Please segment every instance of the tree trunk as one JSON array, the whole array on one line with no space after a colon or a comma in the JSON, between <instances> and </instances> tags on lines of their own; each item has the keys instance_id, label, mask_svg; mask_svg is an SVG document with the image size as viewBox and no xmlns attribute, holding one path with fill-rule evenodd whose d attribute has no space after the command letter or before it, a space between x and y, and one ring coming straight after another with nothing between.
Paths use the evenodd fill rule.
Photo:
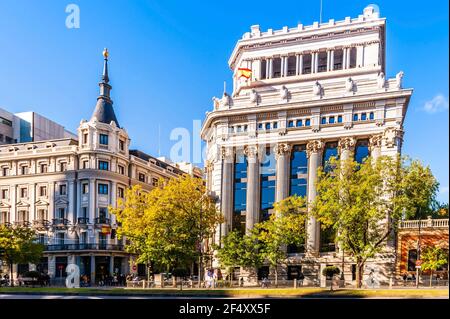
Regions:
<instances>
[{"instance_id":1,"label":"tree trunk","mask_svg":"<svg viewBox=\"0 0 450 319\"><path fill-rule=\"evenodd\" d=\"M11 262L9 263L10 269L10 286L13 287L14 287L13 274L13 263Z\"/></svg>"},{"instance_id":2,"label":"tree trunk","mask_svg":"<svg viewBox=\"0 0 450 319\"><path fill-rule=\"evenodd\" d=\"M434 271L430 270L430 283L429 281L430 287L432 287L432 284L433 272Z\"/></svg>"},{"instance_id":3,"label":"tree trunk","mask_svg":"<svg viewBox=\"0 0 450 319\"><path fill-rule=\"evenodd\" d=\"M362 287L362 280L364 267L364 263L361 261L357 261L356 272L356 286L358 289Z\"/></svg>"},{"instance_id":4,"label":"tree trunk","mask_svg":"<svg viewBox=\"0 0 450 319\"><path fill-rule=\"evenodd\" d=\"M177 282L177 278L173 275L172 274L172 279L173 287L176 288L177 287L176 280Z\"/></svg>"},{"instance_id":5,"label":"tree trunk","mask_svg":"<svg viewBox=\"0 0 450 319\"><path fill-rule=\"evenodd\" d=\"M277 289L278 285L278 277L277 266L275 266L275 286Z\"/></svg>"}]
</instances>

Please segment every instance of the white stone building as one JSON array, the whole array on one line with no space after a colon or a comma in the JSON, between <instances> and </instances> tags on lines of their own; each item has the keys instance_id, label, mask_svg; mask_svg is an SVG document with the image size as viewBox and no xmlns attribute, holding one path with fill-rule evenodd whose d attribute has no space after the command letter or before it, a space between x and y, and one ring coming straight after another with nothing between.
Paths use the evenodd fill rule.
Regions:
<instances>
[{"instance_id":1,"label":"white stone building","mask_svg":"<svg viewBox=\"0 0 450 319\"><path fill-rule=\"evenodd\" d=\"M116 231L118 226L115 216L109 213L108 205L116 205L118 198L123 198L126 188L138 184L145 190L150 190L157 185L159 179L170 179L186 173L181 169L137 150L129 150L130 139L125 129L119 125L112 106L108 73L107 51L104 52L105 58L102 80L99 84L100 92L94 112L89 121L82 120L78 128L78 139L71 138L5 145L0 145L0 224L15 225L27 225L36 229L39 233L39 239L45 246L44 257L39 265L14 265L14 273L21 273L32 267L48 273L52 278L63 278L66 265L74 262L80 267L81 275L88 275L92 283L97 282L101 275L116 273L126 274L130 272L144 274L146 267L139 265L130 268L130 255L124 251L124 241L117 238ZM191 168L195 173L201 175L197 168Z\"/></svg>"},{"instance_id":2,"label":"white stone building","mask_svg":"<svg viewBox=\"0 0 450 319\"><path fill-rule=\"evenodd\" d=\"M402 88L403 71L394 78L385 78L386 21L373 6L369 6L356 18L348 17L341 21L316 22L312 25L263 31L255 24L237 43L228 62L233 72L233 91L231 95L225 92L221 98L213 98L213 110L206 115L201 134L207 145L206 177L208 189L218 196L221 210L226 220L216 236L217 242L232 229L239 228L248 230L272 213L274 202L294 194L305 196L311 201L316 193L314 185L317 169L333 156L344 158L354 155L359 162L366 156L395 155L401 151L404 119L413 89ZM332 234L321 233L320 226L312 217L307 224L308 239L304 247L288 247L289 265L284 271L285 278L293 279L301 270L309 281L324 282L319 272L322 267L333 264L344 268L345 278L349 282L355 279L355 263L336 249ZM394 265L393 244L389 242L385 253L367 263L366 271L376 267L380 281L386 282ZM269 270L265 267L260 270L260 277Z\"/></svg>"}]
</instances>

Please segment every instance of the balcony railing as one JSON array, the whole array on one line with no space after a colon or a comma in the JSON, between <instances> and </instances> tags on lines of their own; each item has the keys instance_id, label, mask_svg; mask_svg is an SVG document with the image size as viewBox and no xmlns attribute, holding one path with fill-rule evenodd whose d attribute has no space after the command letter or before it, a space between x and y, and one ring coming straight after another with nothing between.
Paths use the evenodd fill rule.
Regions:
<instances>
[{"instance_id":1,"label":"balcony railing","mask_svg":"<svg viewBox=\"0 0 450 319\"><path fill-rule=\"evenodd\" d=\"M409 220L401 221L399 225L400 230L401 229L418 229L420 224L420 228L449 228L448 223L449 219L433 219L429 218L425 220Z\"/></svg>"},{"instance_id":2,"label":"balcony railing","mask_svg":"<svg viewBox=\"0 0 450 319\"><path fill-rule=\"evenodd\" d=\"M49 228L51 222L45 219L38 219L33 221L33 227L39 229L45 229Z\"/></svg>"},{"instance_id":3,"label":"balcony railing","mask_svg":"<svg viewBox=\"0 0 450 319\"><path fill-rule=\"evenodd\" d=\"M56 218L52 220L52 225L53 227L62 228L66 228L70 223L70 221L68 219L64 218Z\"/></svg>"},{"instance_id":4,"label":"balcony railing","mask_svg":"<svg viewBox=\"0 0 450 319\"><path fill-rule=\"evenodd\" d=\"M95 224L98 225L110 225L110 219L105 217L98 217L96 218L95 219Z\"/></svg>"},{"instance_id":5,"label":"balcony railing","mask_svg":"<svg viewBox=\"0 0 450 319\"><path fill-rule=\"evenodd\" d=\"M77 222L78 225L85 225L89 224L89 218L85 217L78 217Z\"/></svg>"},{"instance_id":6,"label":"balcony railing","mask_svg":"<svg viewBox=\"0 0 450 319\"><path fill-rule=\"evenodd\" d=\"M73 250L77 251L84 250L97 250L120 251L124 251L124 246L122 245L109 244L97 243L92 243L88 244L60 244L46 245L44 249L44 251L64 251Z\"/></svg>"},{"instance_id":7,"label":"balcony railing","mask_svg":"<svg viewBox=\"0 0 450 319\"><path fill-rule=\"evenodd\" d=\"M14 224L16 226L30 227L31 225L32 224L28 221L24 221L26 220L22 221L15 221Z\"/></svg>"}]
</instances>

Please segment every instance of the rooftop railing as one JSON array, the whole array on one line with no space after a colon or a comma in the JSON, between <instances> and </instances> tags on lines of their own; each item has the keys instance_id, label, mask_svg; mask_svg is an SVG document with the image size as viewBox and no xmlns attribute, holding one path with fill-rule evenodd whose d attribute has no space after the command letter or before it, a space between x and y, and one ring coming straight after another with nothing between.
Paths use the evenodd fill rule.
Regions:
<instances>
[{"instance_id":1,"label":"rooftop railing","mask_svg":"<svg viewBox=\"0 0 450 319\"><path fill-rule=\"evenodd\" d=\"M426 228L449 228L448 223L449 219L437 219L427 218L429 219L421 220L409 220L401 221L399 225L400 230L401 229L405 229Z\"/></svg>"}]
</instances>

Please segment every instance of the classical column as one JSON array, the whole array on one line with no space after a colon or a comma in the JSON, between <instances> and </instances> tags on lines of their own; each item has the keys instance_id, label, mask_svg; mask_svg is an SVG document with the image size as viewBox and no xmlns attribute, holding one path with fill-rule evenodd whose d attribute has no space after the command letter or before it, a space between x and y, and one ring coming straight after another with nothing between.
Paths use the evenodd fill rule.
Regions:
<instances>
[{"instance_id":1,"label":"classical column","mask_svg":"<svg viewBox=\"0 0 450 319\"><path fill-rule=\"evenodd\" d=\"M319 60L318 62L319 54L319 52L315 52L314 55L314 73L317 73L318 71L318 66L319 62L318 64Z\"/></svg>"},{"instance_id":2,"label":"classical column","mask_svg":"<svg viewBox=\"0 0 450 319\"><path fill-rule=\"evenodd\" d=\"M330 50L329 53L330 51L330 63L329 70L332 71L334 70L334 50Z\"/></svg>"},{"instance_id":3,"label":"classical column","mask_svg":"<svg viewBox=\"0 0 450 319\"><path fill-rule=\"evenodd\" d=\"M74 210L75 204L75 197L76 199L75 192L76 192L75 188L75 184L74 180L70 180L69 182L68 189L68 198L69 202L68 207L68 212L67 217L69 221L73 224L75 224L75 214Z\"/></svg>"},{"instance_id":4,"label":"classical column","mask_svg":"<svg viewBox=\"0 0 450 319\"><path fill-rule=\"evenodd\" d=\"M265 59L266 63L266 74L265 78L267 79L271 77L269 77L270 68L270 64L269 60L271 59Z\"/></svg>"},{"instance_id":5,"label":"classical column","mask_svg":"<svg viewBox=\"0 0 450 319\"><path fill-rule=\"evenodd\" d=\"M339 140L338 145L340 153L340 159L343 161L353 157L354 153L354 149L356 144L356 139L352 137L344 137Z\"/></svg>"},{"instance_id":6,"label":"classical column","mask_svg":"<svg viewBox=\"0 0 450 319\"><path fill-rule=\"evenodd\" d=\"M298 75L304 74L303 73L303 55L299 55L299 62Z\"/></svg>"},{"instance_id":7,"label":"classical column","mask_svg":"<svg viewBox=\"0 0 450 319\"><path fill-rule=\"evenodd\" d=\"M269 70L268 74L268 78L272 78L273 76L273 59L271 58L268 59Z\"/></svg>"},{"instance_id":8,"label":"classical column","mask_svg":"<svg viewBox=\"0 0 450 319\"><path fill-rule=\"evenodd\" d=\"M288 76L288 65L289 57L287 56L285 57L284 58L284 76Z\"/></svg>"},{"instance_id":9,"label":"classical column","mask_svg":"<svg viewBox=\"0 0 450 319\"><path fill-rule=\"evenodd\" d=\"M95 219L96 212L95 193L96 195L95 178L94 180L93 178L89 180L89 221L92 225L94 223Z\"/></svg>"},{"instance_id":10,"label":"classical column","mask_svg":"<svg viewBox=\"0 0 450 319\"><path fill-rule=\"evenodd\" d=\"M222 147L221 152L222 165L223 169L222 176L221 204L221 210L225 220L221 227L221 237L225 236L232 227L233 213L233 204L232 200L233 190L233 173L234 155L234 151L232 147Z\"/></svg>"},{"instance_id":11,"label":"classical column","mask_svg":"<svg viewBox=\"0 0 450 319\"><path fill-rule=\"evenodd\" d=\"M343 49L342 64L342 69L346 69L347 67L347 63L346 65L347 59L347 48L344 47Z\"/></svg>"},{"instance_id":12,"label":"classical column","mask_svg":"<svg viewBox=\"0 0 450 319\"><path fill-rule=\"evenodd\" d=\"M350 68L350 59L351 53L350 55L351 50L350 46L349 48L346 48L346 68Z\"/></svg>"},{"instance_id":13,"label":"classical column","mask_svg":"<svg viewBox=\"0 0 450 319\"><path fill-rule=\"evenodd\" d=\"M255 223L259 222L259 213L260 215L259 206L259 171L258 150L256 144L251 146L245 146L244 152L247 157L248 166L247 169L247 183L246 206L246 231L248 234L253 227Z\"/></svg>"},{"instance_id":14,"label":"classical column","mask_svg":"<svg viewBox=\"0 0 450 319\"><path fill-rule=\"evenodd\" d=\"M383 135L382 134L378 134L373 136L369 139L369 149L371 157L375 160L381 156L381 151L382 139Z\"/></svg>"},{"instance_id":15,"label":"classical column","mask_svg":"<svg viewBox=\"0 0 450 319\"><path fill-rule=\"evenodd\" d=\"M279 201L289 196L288 188L289 186L289 166L290 154L291 146L285 143L279 143L274 148L276 160L276 192L275 201Z\"/></svg>"},{"instance_id":16,"label":"classical column","mask_svg":"<svg viewBox=\"0 0 450 319\"><path fill-rule=\"evenodd\" d=\"M307 149L308 165L308 202L311 203L313 202L316 196L316 188L317 170L321 164L322 152L324 145L323 141L317 140L309 141L306 148ZM307 224L307 254L315 255L319 253L320 239L320 225L314 217L310 217Z\"/></svg>"},{"instance_id":17,"label":"classical column","mask_svg":"<svg viewBox=\"0 0 450 319\"><path fill-rule=\"evenodd\" d=\"M9 222L13 225L16 220L16 212L17 194L17 185L13 184L11 185L10 186L10 206L11 204L10 211Z\"/></svg>"}]
</instances>

